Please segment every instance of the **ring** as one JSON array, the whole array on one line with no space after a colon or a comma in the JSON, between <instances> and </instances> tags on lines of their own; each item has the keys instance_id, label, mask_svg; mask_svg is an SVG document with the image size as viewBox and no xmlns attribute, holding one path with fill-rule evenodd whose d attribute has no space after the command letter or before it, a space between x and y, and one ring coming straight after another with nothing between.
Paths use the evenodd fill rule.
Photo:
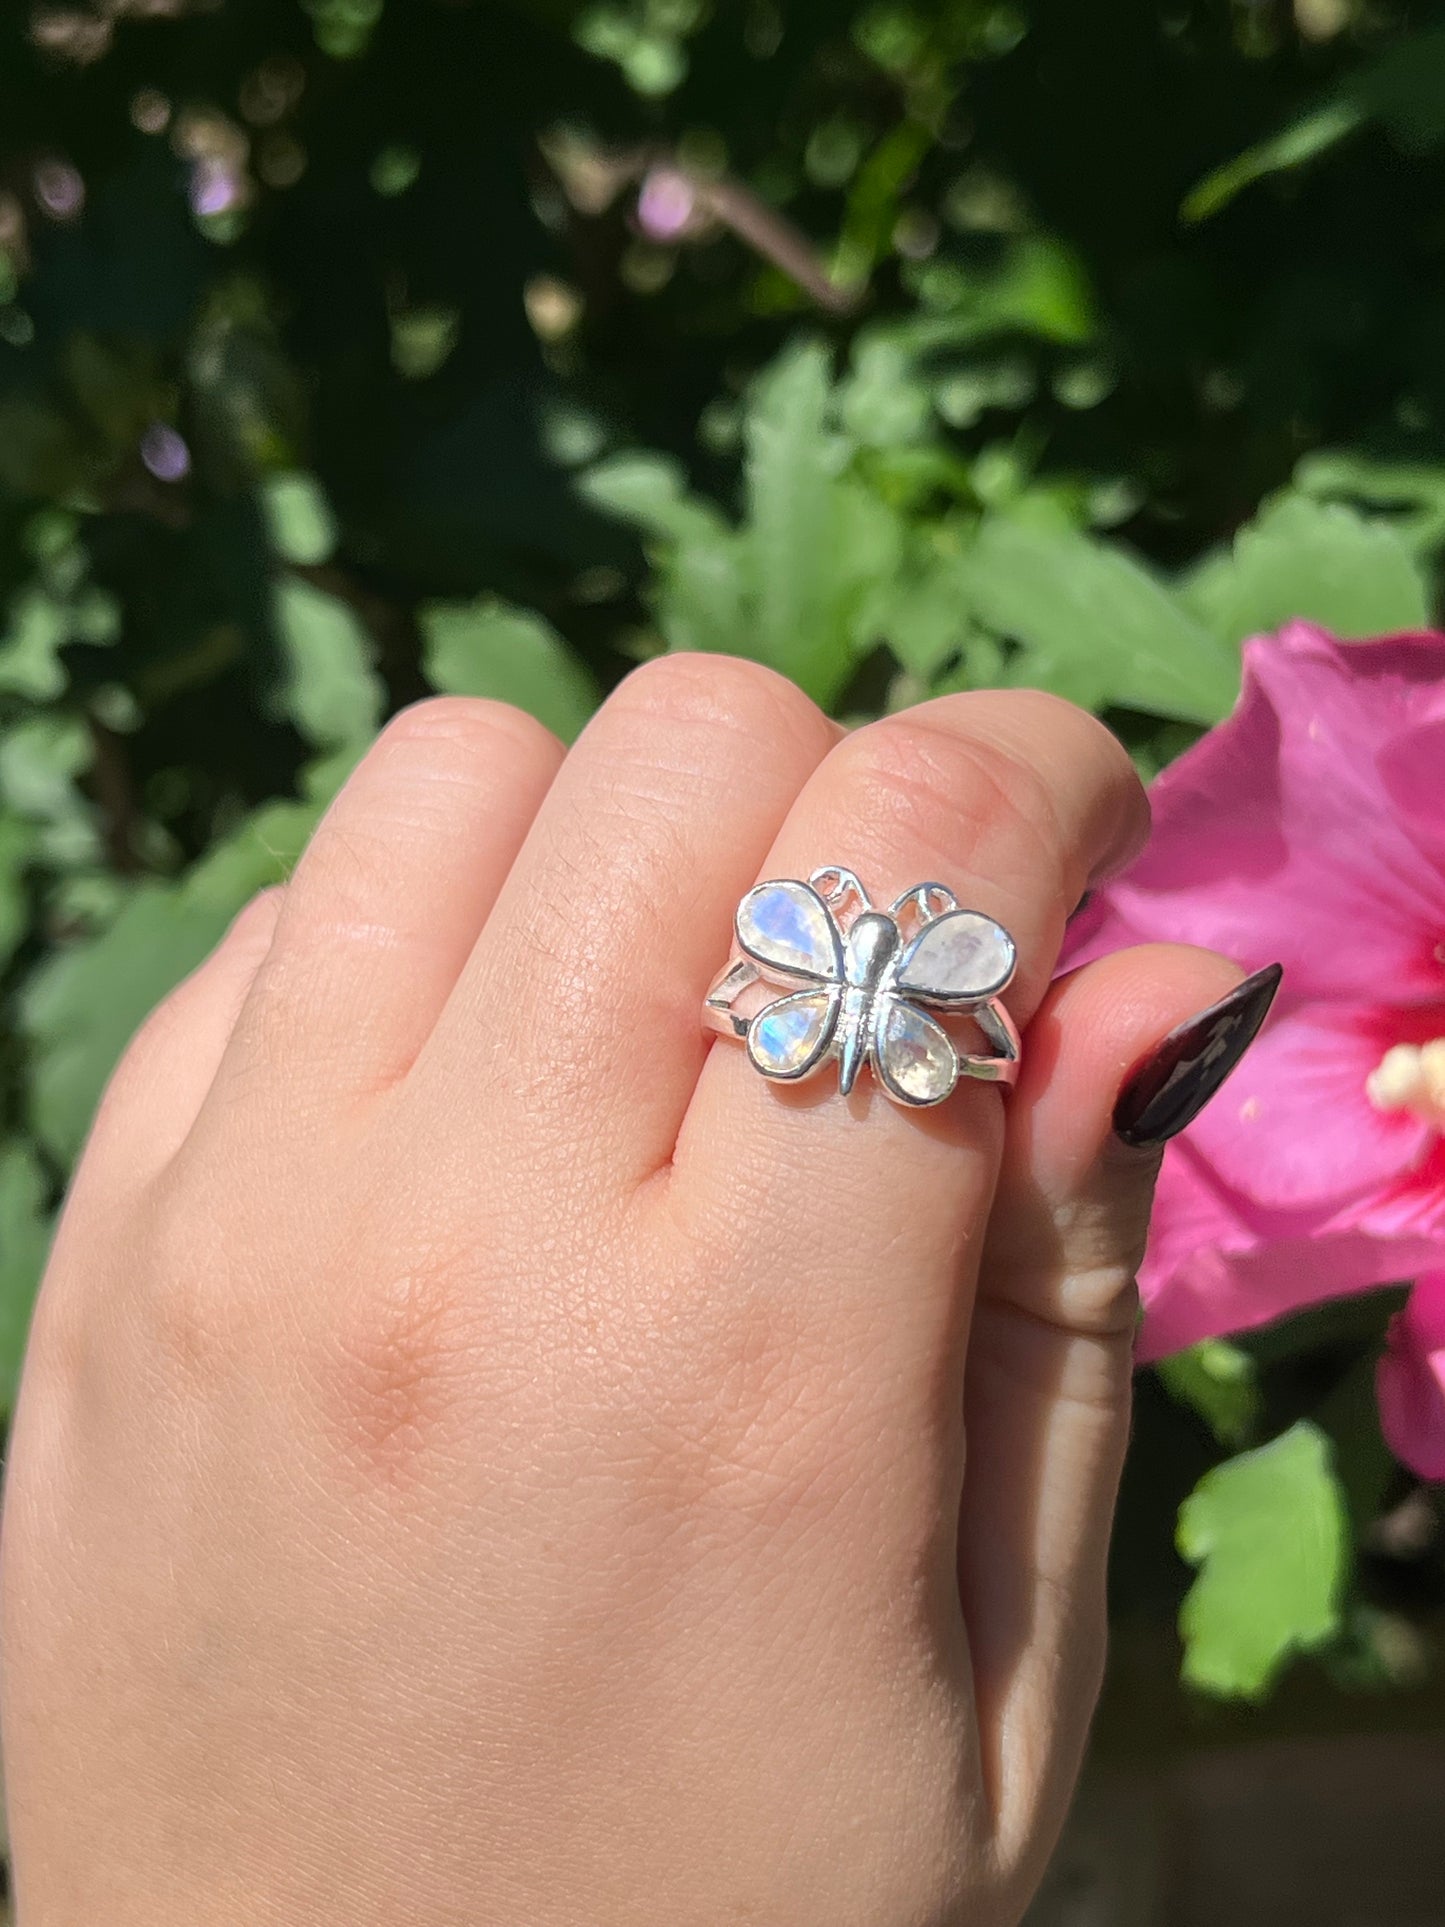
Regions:
<instances>
[{"instance_id":1,"label":"ring","mask_svg":"<svg viewBox=\"0 0 1445 1927\"><path fill-rule=\"evenodd\" d=\"M1020 1072L1020 1035L999 998L1012 979L1018 961L1015 943L1003 926L980 912L961 909L948 887L927 882L905 892L886 912L874 908L855 873L829 865L808 879L765 882L744 895L735 918L737 956L717 976L703 1004L704 1027L744 1041L755 1069L777 1082L800 1082L836 1058L841 1092L848 1094L866 1063L891 1099L907 1107L930 1107L946 1101L962 1076L1012 1087ZM971 1022L988 1049L961 1049L932 1012ZM765 985L787 988L790 993L769 1002Z\"/></svg>"}]
</instances>

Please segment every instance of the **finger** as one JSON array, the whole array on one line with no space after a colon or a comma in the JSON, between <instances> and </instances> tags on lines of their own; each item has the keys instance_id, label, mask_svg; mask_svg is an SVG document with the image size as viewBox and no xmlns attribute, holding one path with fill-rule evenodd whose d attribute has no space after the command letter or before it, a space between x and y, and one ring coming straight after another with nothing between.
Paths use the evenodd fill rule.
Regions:
<instances>
[{"instance_id":1,"label":"finger","mask_svg":"<svg viewBox=\"0 0 1445 1927\"><path fill-rule=\"evenodd\" d=\"M242 1013L217 1093L228 1100L250 1085L260 1063L272 1080L340 1096L384 1090L407 1071L446 1001L564 755L561 744L533 718L507 704L466 698L433 698L403 711L389 724L350 777L314 834L291 880L271 951Z\"/></svg>"},{"instance_id":2,"label":"finger","mask_svg":"<svg viewBox=\"0 0 1445 1927\"><path fill-rule=\"evenodd\" d=\"M1038 1759L1038 1735L1058 1732L1058 1762L1036 1848L1046 1852L1067 1803L1098 1689L1105 1642L1105 1584L1109 1530L1128 1433L1137 1271L1146 1236L1160 1149L1129 1149L1113 1134L1113 1112L1124 1077L1177 1025L1229 995L1242 978L1237 966L1207 951L1159 945L1112 955L1056 983L1032 1024L1024 1072L1009 1115L1003 1163L989 1226L970 1338L964 1404L968 1456L959 1535L960 1589L970 1636L980 1726L1003 1834L1020 1853L1039 1824L1035 1780L1019 1763ZM1194 1098L1217 1086L1232 1065L1213 1060Z\"/></svg>"},{"instance_id":3,"label":"finger","mask_svg":"<svg viewBox=\"0 0 1445 1927\"><path fill-rule=\"evenodd\" d=\"M1125 752L1099 723L1074 706L1034 692L982 692L945 698L862 729L838 745L802 791L763 867L764 877L807 877L815 867L839 862L858 872L876 904L885 906L911 886L933 878L953 888L961 905L988 913L1007 928L1017 944L1020 968L1007 1000L1018 1023L1026 1022L1049 980L1068 913L1090 879L1132 855L1147 829L1147 803ZM947 1103L929 1111L900 1110L866 1079L845 1099L831 1070L797 1089L769 1084L755 1072L744 1051L725 1041L713 1047L677 1147L676 1178L709 1205L766 1226L769 1237L805 1227L843 1277L871 1274L883 1252L891 1268L934 1283L946 1306L955 1302L965 1251L992 1189L1005 1103L997 1089L965 1083Z\"/></svg>"},{"instance_id":4,"label":"finger","mask_svg":"<svg viewBox=\"0 0 1445 1927\"><path fill-rule=\"evenodd\" d=\"M791 683L755 663L684 653L645 664L619 687L580 737L553 787L417 1071L418 1102L435 1114L481 1118L475 1093L486 1089L485 1126L490 1157L518 1142L533 1160L555 1150L572 1170L596 1167L600 1179L626 1191L667 1161L704 1052L699 1013L706 984L726 946L732 909L801 786L837 737L836 727ZM460 1155L475 1161L475 1138L465 1135Z\"/></svg>"},{"instance_id":5,"label":"finger","mask_svg":"<svg viewBox=\"0 0 1445 1927\"><path fill-rule=\"evenodd\" d=\"M94 1120L83 1160L90 1181L137 1189L151 1181L180 1149L208 1093L252 983L268 953L282 908L284 890L276 888L259 893L236 917L218 947L153 1012L132 1041L111 1078Z\"/></svg>"}]
</instances>

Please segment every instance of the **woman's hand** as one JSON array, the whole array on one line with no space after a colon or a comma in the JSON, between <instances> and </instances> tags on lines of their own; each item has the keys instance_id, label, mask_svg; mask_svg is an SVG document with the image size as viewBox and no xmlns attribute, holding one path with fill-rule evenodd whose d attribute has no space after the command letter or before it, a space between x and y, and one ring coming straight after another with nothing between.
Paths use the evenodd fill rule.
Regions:
<instances>
[{"instance_id":1,"label":"woman's hand","mask_svg":"<svg viewBox=\"0 0 1445 1927\"><path fill-rule=\"evenodd\" d=\"M1192 950L1131 952L1048 988L1068 910L1145 836L1146 803L1121 748L1087 715L1034 693L955 695L844 736L788 683L741 661L676 656L633 674L568 755L525 715L488 703L440 699L400 715L354 774L285 889L260 899L136 1038L101 1108L42 1292L14 1435L3 1533L4 1729L20 1927L461 1924L471 1927L934 1927L1014 1921L1040 1872L1067 1800L1101 1671L1105 1543L1127 1424L1133 1294L1154 1160L1111 1139L1108 1118L1125 1072L1166 1030L1236 982L1233 966ZM1012 930L1022 961L1008 1004L1030 1031L1018 1093L970 1085L939 1112L901 1113L869 1082L780 1093L698 1023L745 889L833 862L854 867L882 901L931 876Z\"/></svg>"}]
</instances>

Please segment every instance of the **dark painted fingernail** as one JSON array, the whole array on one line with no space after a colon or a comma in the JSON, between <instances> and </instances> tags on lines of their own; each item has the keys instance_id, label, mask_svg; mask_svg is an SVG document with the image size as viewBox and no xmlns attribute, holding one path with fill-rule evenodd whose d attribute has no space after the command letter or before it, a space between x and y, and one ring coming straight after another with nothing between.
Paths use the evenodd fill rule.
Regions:
<instances>
[{"instance_id":1,"label":"dark painted fingernail","mask_svg":"<svg viewBox=\"0 0 1445 1927\"><path fill-rule=\"evenodd\" d=\"M1226 997L1169 1033L1131 1074L1118 1099L1113 1118L1115 1132L1127 1144L1141 1148L1161 1145L1185 1129L1198 1115L1238 1065L1267 1016L1283 977L1282 965L1272 965L1248 978Z\"/></svg>"}]
</instances>

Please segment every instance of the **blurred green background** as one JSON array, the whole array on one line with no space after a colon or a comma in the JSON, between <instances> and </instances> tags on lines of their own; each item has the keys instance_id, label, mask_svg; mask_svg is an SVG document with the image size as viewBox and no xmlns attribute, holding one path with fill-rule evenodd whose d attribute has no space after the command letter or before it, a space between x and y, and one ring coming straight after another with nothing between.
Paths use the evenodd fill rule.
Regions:
<instances>
[{"instance_id":1,"label":"blurred green background","mask_svg":"<svg viewBox=\"0 0 1445 1927\"><path fill-rule=\"evenodd\" d=\"M510 697L569 735L631 662L670 647L733 649L774 663L847 719L969 684L1044 683L1100 711L1152 773L1231 705L1242 636L1302 614L1353 637L1431 619L1445 542L1445 7L1420 0L829 0L11 0L0 25L0 1370L8 1400L52 1211L103 1080L131 1029L256 889L285 875L318 812L387 713L433 687ZM1236 1346L1213 1344L1145 1378L1116 1566L1117 1667L1099 1744L1137 1753L1265 1733L1445 1726L1436 1671L1445 1588L1440 1496L1415 1487L1383 1451L1369 1393L1390 1296L1333 1308ZM1176 1511L1203 1477L1193 1548L1202 1578L1174 1550ZM1311 1512L1324 1523L1306 1560L1279 1524Z\"/></svg>"}]
</instances>

